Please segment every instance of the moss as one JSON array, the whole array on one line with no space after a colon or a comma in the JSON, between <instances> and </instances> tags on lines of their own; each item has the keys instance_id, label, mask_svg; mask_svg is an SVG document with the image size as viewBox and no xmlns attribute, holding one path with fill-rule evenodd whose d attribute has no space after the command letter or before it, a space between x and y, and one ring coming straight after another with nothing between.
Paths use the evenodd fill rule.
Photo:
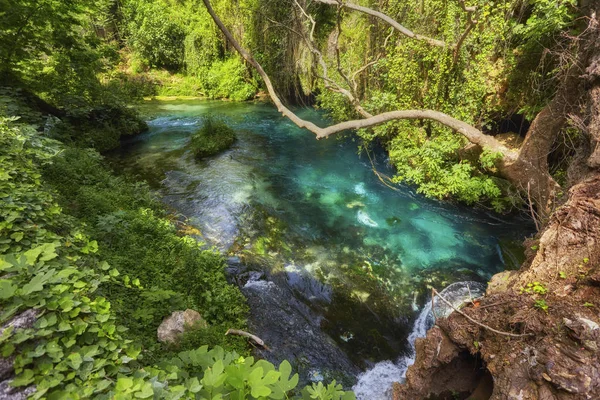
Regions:
<instances>
[{"instance_id":1,"label":"moss","mask_svg":"<svg viewBox=\"0 0 600 400\"><path fill-rule=\"evenodd\" d=\"M209 116L205 118L203 127L192 135L190 145L194 154L198 159L212 156L220 153L231 147L236 142L236 136L234 131L221 120L212 116Z\"/></svg>"}]
</instances>

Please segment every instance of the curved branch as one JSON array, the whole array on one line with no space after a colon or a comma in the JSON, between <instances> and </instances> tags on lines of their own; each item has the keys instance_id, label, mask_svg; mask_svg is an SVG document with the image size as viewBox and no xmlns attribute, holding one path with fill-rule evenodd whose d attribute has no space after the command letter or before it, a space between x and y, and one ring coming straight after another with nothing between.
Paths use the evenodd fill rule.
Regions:
<instances>
[{"instance_id":1,"label":"curved branch","mask_svg":"<svg viewBox=\"0 0 600 400\"><path fill-rule=\"evenodd\" d=\"M406 36L413 39L423 41L431 45L444 48L454 46L448 46L445 42L415 33L400 24L392 18L381 12L365 7L347 2L343 2L336 0L314 0L320 3L344 7L370 15L378 18L384 21Z\"/></svg>"},{"instance_id":2,"label":"curved branch","mask_svg":"<svg viewBox=\"0 0 600 400\"><path fill-rule=\"evenodd\" d=\"M236 40L213 10L209 0L202 0L212 18L232 45L245 60L255 68L264 81L271 99L280 113L289 119L300 128L306 128L315 134L318 139L324 138L342 131L373 127L390 121L404 119L423 119L434 120L459 133L472 143L495 152L501 152L504 157L504 162L512 161L516 158L516 154L512 152L493 137L486 135L476 128L466 123L441 112L432 110L401 110L382 113L365 119L348 121L322 128L309 121L302 119L285 106L277 94L269 77L261 66Z\"/></svg>"}]
</instances>

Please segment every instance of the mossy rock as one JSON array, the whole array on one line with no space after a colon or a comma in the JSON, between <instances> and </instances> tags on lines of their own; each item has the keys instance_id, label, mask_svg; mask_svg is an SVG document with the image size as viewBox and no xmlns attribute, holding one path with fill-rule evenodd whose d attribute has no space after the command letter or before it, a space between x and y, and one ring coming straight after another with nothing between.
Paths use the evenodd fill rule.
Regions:
<instances>
[{"instance_id":1,"label":"mossy rock","mask_svg":"<svg viewBox=\"0 0 600 400\"><path fill-rule=\"evenodd\" d=\"M236 142L236 135L233 129L220 119L210 116L205 118L203 127L192 135L190 145L195 157L199 159L216 155L230 148Z\"/></svg>"}]
</instances>

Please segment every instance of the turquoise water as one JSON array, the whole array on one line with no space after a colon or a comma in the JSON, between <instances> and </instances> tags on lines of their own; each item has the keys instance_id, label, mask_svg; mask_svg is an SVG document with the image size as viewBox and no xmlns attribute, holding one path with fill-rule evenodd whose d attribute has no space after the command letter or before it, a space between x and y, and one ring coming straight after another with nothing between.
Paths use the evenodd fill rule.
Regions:
<instances>
[{"instance_id":1,"label":"turquoise water","mask_svg":"<svg viewBox=\"0 0 600 400\"><path fill-rule=\"evenodd\" d=\"M161 190L167 203L201 230L204 241L250 264L268 266L272 273L287 274L290 285L296 285L292 276L306 276L312 284L297 284L299 296L319 307L325 319L321 326L342 346L365 347L362 358L380 359L390 352L401 353L404 340L402 329L426 299L428 283L440 288L458 280L471 279L485 282L495 273L518 263L519 256L509 244L522 240L531 230L530 223L518 218L504 219L468 208L426 199L409 187L399 186L397 192L383 185L373 172L369 158L357 152L358 144L351 136L317 141L310 132L299 129L283 118L270 105L211 101L148 102L142 109L148 116L150 131L129 141L112 157L119 166L143 176ZM209 113L222 116L237 132L238 140L232 149L216 157L197 162L186 148L190 134L202 125L202 119ZM382 152L375 152L375 167L382 173L393 175ZM360 338L361 324L371 324L382 338ZM299 110L304 117L319 121L321 117L314 110ZM385 341L376 354L369 348ZM314 280L322 285L315 293Z\"/></svg>"}]
</instances>

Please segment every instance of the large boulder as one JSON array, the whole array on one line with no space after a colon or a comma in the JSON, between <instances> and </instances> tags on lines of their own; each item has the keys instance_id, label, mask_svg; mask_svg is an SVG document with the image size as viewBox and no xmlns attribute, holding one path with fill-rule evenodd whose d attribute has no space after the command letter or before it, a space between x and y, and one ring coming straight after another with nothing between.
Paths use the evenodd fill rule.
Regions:
<instances>
[{"instance_id":1,"label":"large boulder","mask_svg":"<svg viewBox=\"0 0 600 400\"><path fill-rule=\"evenodd\" d=\"M183 311L175 311L159 325L157 332L158 340L164 343L176 343L180 336L185 332L193 328L204 328L209 327L207 323L198 312L190 309Z\"/></svg>"}]
</instances>

